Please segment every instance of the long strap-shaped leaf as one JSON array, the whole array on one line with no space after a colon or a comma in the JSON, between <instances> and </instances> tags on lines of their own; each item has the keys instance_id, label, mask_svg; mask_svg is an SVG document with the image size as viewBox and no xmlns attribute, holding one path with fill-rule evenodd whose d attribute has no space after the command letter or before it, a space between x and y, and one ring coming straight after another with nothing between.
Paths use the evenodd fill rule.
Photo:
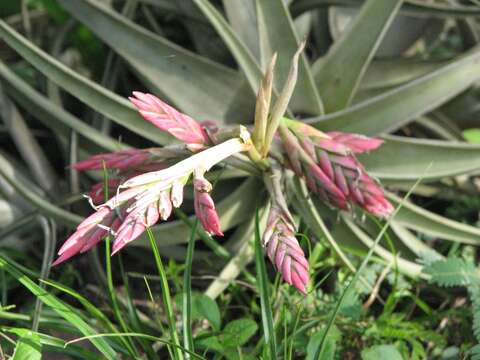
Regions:
<instances>
[{"instance_id":1,"label":"long strap-shaped leaf","mask_svg":"<svg viewBox=\"0 0 480 360\"><path fill-rule=\"evenodd\" d=\"M480 78L480 52L477 48L468 55L420 78L385 93L344 110L321 117L309 119L309 123L322 130L338 130L361 133L368 135L376 135L396 130L418 116L422 115L437 107L458 94L470 86Z\"/></svg>"},{"instance_id":2,"label":"long strap-shaped leaf","mask_svg":"<svg viewBox=\"0 0 480 360\"><path fill-rule=\"evenodd\" d=\"M83 218L75 214L69 212L53 204L52 204L37 192L33 191L27 182L16 176L2 166L0 166L0 179L4 180L10 184L15 190L21 196L29 203L41 213L51 217L61 222L73 227L77 226L83 219ZM3 163L8 161L0 156L0 162Z\"/></svg>"},{"instance_id":3,"label":"long strap-shaped leaf","mask_svg":"<svg viewBox=\"0 0 480 360\"><path fill-rule=\"evenodd\" d=\"M330 236L338 242L342 249L354 254L367 249L372 246L374 240L362 229L355 223L350 215L346 213L339 213L327 208L326 206L322 206L317 199L313 199L315 209L314 211L319 213L327 221L332 225L330 230ZM410 276L415 277L419 275L421 267L404 258L398 258L394 261L394 255L388 250L383 247L376 246L375 253L387 262L393 262L397 264L400 271ZM313 224L307 221L308 227Z\"/></svg>"},{"instance_id":4,"label":"long strap-shaped leaf","mask_svg":"<svg viewBox=\"0 0 480 360\"><path fill-rule=\"evenodd\" d=\"M0 330L4 332L10 332L15 334L18 336L23 336L26 334L31 333L39 336L41 344L49 347L48 352L55 352L59 353L63 355L71 355L72 357L84 360L99 360L99 354L92 351L76 345L65 346L66 341L60 338L45 334L36 332L32 332L31 329L25 328L11 327L1 326ZM32 360L28 358L27 360Z\"/></svg>"},{"instance_id":5,"label":"long strap-shaped leaf","mask_svg":"<svg viewBox=\"0 0 480 360\"><path fill-rule=\"evenodd\" d=\"M390 24L399 10L403 0L368 0L363 6L351 25L348 32L342 36L340 40L335 43L324 58L318 59L313 68L316 85L322 95L326 111L331 113L345 108L351 103L360 82L373 56L381 42Z\"/></svg>"},{"instance_id":6,"label":"long strap-shaped leaf","mask_svg":"<svg viewBox=\"0 0 480 360\"><path fill-rule=\"evenodd\" d=\"M275 52L279 54L276 66L275 87L281 89L289 73L290 63L291 59L297 50L299 42L292 19L283 0L256 0L257 8L257 16L260 36L261 54L262 62L265 63ZM314 83L310 67L304 54L302 54L299 63L299 73L296 88L290 103L293 111L310 114L323 114L324 111L322 102L317 89Z\"/></svg>"},{"instance_id":7,"label":"long strap-shaped leaf","mask_svg":"<svg viewBox=\"0 0 480 360\"><path fill-rule=\"evenodd\" d=\"M259 38L257 20L255 9L255 0L244 0L240 1L236 0L223 0L223 3L227 17L231 26L237 35L248 48L254 57L258 60L260 55L259 42Z\"/></svg>"},{"instance_id":8,"label":"long strap-shaped leaf","mask_svg":"<svg viewBox=\"0 0 480 360\"><path fill-rule=\"evenodd\" d=\"M308 195L308 191L306 185L299 179L295 177L289 184L294 194L292 205L299 214L316 237L323 236L330 245L336 254L352 273L356 273L357 270L343 249L359 248L359 242L350 235L346 236L339 236L335 231L337 229L344 232L348 229L344 226L335 226L332 230L327 226L323 216L329 222L334 223L338 213L324 207L318 207L313 198ZM366 279L362 275L361 281L368 288L372 287ZM320 215L320 210L324 210Z\"/></svg>"},{"instance_id":9,"label":"long strap-shaped leaf","mask_svg":"<svg viewBox=\"0 0 480 360\"><path fill-rule=\"evenodd\" d=\"M77 313L75 309L69 306L36 284L29 278L14 266L7 261L4 257L0 255L0 269L1 269L7 272L30 291L34 295L40 299L43 303L52 308L52 309L80 331L83 335L88 336L96 333ZM117 359L117 354L104 338L92 338L90 340L95 347L108 359L112 360Z\"/></svg>"},{"instance_id":10,"label":"long strap-shaped leaf","mask_svg":"<svg viewBox=\"0 0 480 360\"><path fill-rule=\"evenodd\" d=\"M181 1L163 0L141 0L138 2L154 6L161 10L163 14L168 13L189 19L201 22L205 22L205 20L201 13L195 8L193 7L184 8Z\"/></svg>"},{"instance_id":11,"label":"long strap-shaped leaf","mask_svg":"<svg viewBox=\"0 0 480 360\"><path fill-rule=\"evenodd\" d=\"M207 0L193 0L194 2L209 20L229 49L243 72L251 87L254 93L257 93L259 85L263 76L261 68L252 54L245 44L241 40L225 19L213 5Z\"/></svg>"},{"instance_id":12,"label":"long strap-shaped leaf","mask_svg":"<svg viewBox=\"0 0 480 360\"><path fill-rule=\"evenodd\" d=\"M379 245L376 245L374 251L377 255L384 259L388 263L396 263L400 271L406 275L415 278L422 276L422 266L412 262L400 257L395 258L394 254L387 250L383 247ZM341 214L342 222L340 226L346 227L350 233L349 237L353 237L357 239L362 243L368 248L372 247L375 241L356 224L349 216L345 214Z\"/></svg>"},{"instance_id":13,"label":"long strap-shaped leaf","mask_svg":"<svg viewBox=\"0 0 480 360\"><path fill-rule=\"evenodd\" d=\"M357 270L343 251L338 243L331 234L323 219L319 213L312 199L308 195L307 187L296 177L290 184L295 196L293 199L293 205L295 209L302 217L302 218L308 226L314 232L316 236L324 236L334 251L345 265L349 268L350 271L354 272Z\"/></svg>"},{"instance_id":14,"label":"long strap-shaped leaf","mask_svg":"<svg viewBox=\"0 0 480 360\"><path fill-rule=\"evenodd\" d=\"M406 246L418 257L423 256L427 254L432 255L440 259L444 257L434 249L430 247L424 242L423 242L413 233L404 226L397 221L393 220L390 225L390 227L394 233L403 243Z\"/></svg>"},{"instance_id":15,"label":"long strap-shaped leaf","mask_svg":"<svg viewBox=\"0 0 480 360\"><path fill-rule=\"evenodd\" d=\"M163 144L171 140L171 137L161 132L150 123L142 119L133 106L128 101L82 76L72 70L44 52L14 30L2 20L0 20L0 37L23 57L48 78L97 111L110 118L119 124L144 137L158 143Z\"/></svg>"},{"instance_id":16,"label":"long strap-shaped leaf","mask_svg":"<svg viewBox=\"0 0 480 360\"><path fill-rule=\"evenodd\" d=\"M4 152L0 152L0 171L8 177L14 179L15 183L22 184L38 195L44 197L46 196L45 192L36 184L31 180L31 176L18 159L12 157L8 154ZM16 191L15 187L11 186L9 181L2 175L0 178L0 194L3 199L26 213L32 210L31 204L27 201Z\"/></svg>"},{"instance_id":17,"label":"long strap-shaped leaf","mask_svg":"<svg viewBox=\"0 0 480 360\"><path fill-rule=\"evenodd\" d=\"M0 61L0 78L2 79L7 91L14 95L14 99L27 111L33 116L57 133L61 133L65 137L69 136L71 129L75 131L103 149L110 151L116 151L127 147L125 145L101 133L97 130L86 124L49 100L43 95L36 91L7 67L4 63Z\"/></svg>"},{"instance_id":18,"label":"long strap-shaped leaf","mask_svg":"<svg viewBox=\"0 0 480 360\"><path fill-rule=\"evenodd\" d=\"M153 91L157 92L171 100L175 106L197 118L223 120L241 84L241 76L235 71L186 50L161 37L154 34L133 23L124 17L101 4L97 1L87 0L60 0L61 4L76 18L87 26L114 50L131 64L135 70Z\"/></svg>"},{"instance_id":19,"label":"long strap-shaped leaf","mask_svg":"<svg viewBox=\"0 0 480 360\"><path fill-rule=\"evenodd\" d=\"M390 87L401 85L432 72L449 63L446 61L423 61L407 59L401 59L396 58L392 59L374 59L370 64L359 86L361 90L384 89Z\"/></svg>"},{"instance_id":20,"label":"long strap-shaped leaf","mask_svg":"<svg viewBox=\"0 0 480 360\"><path fill-rule=\"evenodd\" d=\"M444 18L455 17L480 16L480 9L475 6L470 6L452 5L437 3L426 2L422 0L406 0L404 5L401 10L402 13L420 16L428 16ZM333 5L340 6L354 7L362 4L364 0L296 0L291 3L290 9L294 17L296 17L307 11L316 9L316 8L329 6Z\"/></svg>"},{"instance_id":21,"label":"long strap-shaped leaf","mask_svg":"<svg viewBox=\"0 0 480 360\"><path fill-rule=\"evenodd\" d=\"M396 217L395 222L413 230L442 239L468 244L476 245L480 244L480 229L475 227L452 220L431 212L416 205L410 202L406 201ZM400 198L391 193L387 193L388 198L396 205L402 202Z\"/></svg>"},{"instance_id":22,"label":"long strap-shaped leaf","mask_svg":"<svg viewBox=\"0 0 480 360\"><path fill-rule=\"evenodd\" d=\"M410 180L415 181L420 176L424 175L424 181L440 178L446 176L452 176L471 172L480 168L480 146L465 143L436 140L417 139L398 136L385 136L385 143L377 150L369 154L359 156L359 158L371 174L382 179L397 180ZM431 164L429 171L425 175L423 170Z\"/></svg>"}]
</instances>

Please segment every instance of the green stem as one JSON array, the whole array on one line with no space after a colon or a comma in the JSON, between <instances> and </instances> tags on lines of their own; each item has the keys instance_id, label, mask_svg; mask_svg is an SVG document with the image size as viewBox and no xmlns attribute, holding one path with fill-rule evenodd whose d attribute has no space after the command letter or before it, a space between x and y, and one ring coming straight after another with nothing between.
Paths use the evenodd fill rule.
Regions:
<instances>
[{"instance_id":1,"label":"green stem","mask_svg":"<svg viewBox=\"0 0 480 360\"><path fill-rule=\"evenodd\" d=\"M198 226L198 218L192 226L192 230L187 249L187 254L185 262L185 267L183 283L183 297L182 301L183 305L183 330L184 348L190 351L194 352L194 348L192 330L191 307L191 275L194 251L195 243L195 238L196 230ZM186 359L190 359L190 355L186 352L185 357Z\"/></svg>"},{"instance_id":2,"label":"green stem","mask_svg":"<svg viewBox=\"0 0 480 360\"><path fill-rule=\"evenodd\" d=\"M231 254L221 245L217 242L207 233L202 228L197 226L196 229L196 233L205 244L207 246L218 256L223 259L228 260L231 258ZM176 216L180 218L185 224L192 228L193 228L194 224L190 219L184 212L179 209L174 210Z\"/></svg>"},{"instance_id":3,"label":"green stem","mask_svg":"<svg viewBox=\"0 0 480 360\"><path fill-rule=\"evenodd\" d=\"M163 303L164 303L171 339L175 347L174 351L175 359L183 359L179 337L176 330L176 323L174 314L173 309L171 296L166 274L161 258L155 238L153 233L148 226L146 230L151 245L160 279L161 283Z\"/></svg>"},{"instance_id":4,"label":"green stem","mask_svg":"<svg viewBox=\"0 0 480 360\"><path fill-rule=\"evenodd\" d=\"M257 278L257 283L259 290L260 296L262 325L265 341L268 345L271 359L275 359L277 354L277 347L270 302L269 285L266 273L266 268L264 260L264 253L262 248L260 230L258 208L257 209L255 219L255 255Z\"/></svg>"},{"instance_id":5,"label":"green stem","mask_svg":"<svg viewBox=\"0 0 480 360\"><path fill-rule=\"evenodd\" d=\"M111 264L111 259L110 236L105 237L105 252L106 266L107 282L107 286L110 298L112 303L113 309L115 316L121 327L124 332L129 332L129 329L121 314L120 308L113 283L112 269ZM121 338L121 340L124 344L130 353L132 355L137 358L140 356L135 348L131 339L132 338Z\"/></svg>"},{"instance_id":6,"label":"green stem","mask_svg":"<svg viewBox=\"0 0 480 360\"><path fill-rule=\"evenodd\" d=\"M120 309L118 301L113 283L113 279L111 263L111 249L110 245L111 237L106 235L105 240L105 253L107 282L107 286L109 294L112 304L115 316L121 327L124 332L129 332L129 328L123 318ZM133 343L132 339L127 337L120 340L123 342L130 354L136 358L140 357ZM108 173L107 168L105 162L103 162L104 188L103 187L105 199L107 201L109 196L108 191Z\"/></svg>"}]
</instances>

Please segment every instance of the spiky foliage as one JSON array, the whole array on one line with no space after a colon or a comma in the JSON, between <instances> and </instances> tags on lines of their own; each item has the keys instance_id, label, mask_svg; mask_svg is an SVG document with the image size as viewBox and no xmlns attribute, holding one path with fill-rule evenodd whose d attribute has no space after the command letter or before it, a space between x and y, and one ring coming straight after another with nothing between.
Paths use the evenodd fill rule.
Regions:
<instances>
[{"instance_id":1,"label":"spiky foliage","mask_svg":"<svg viewBox=\"0 0 480 360\"><path fill-rule=\"evenodd\" d=\"M319 187L339 188L351 173L337 158L352 155L377 186L377 179L389 186L385 196L396 206L414 180L425 179L391 222L386 241L375 247L375 262L392 265L396 277L422 287L421 267L414 258L430 248L445 257L452 239L463 252L465 242L475 249L480 233L476 223L479 207L475 202L480 159L478 146L463 142L463 130L478 126L478 95L479 65L477 1L408 1L394 0L334 1L225 0L155 1L36 0L32 1L0 1L0 16L17 11L13 17L0 21L0 115L2 122L0 165L0 207L2 232L0 261L1 315L18 328L2 330L0 356L14 352L3 331L22 347L33 343L33 350L69 352L68 356L84 359L98 358L99 354L54 337L60 325L68 337L116 332L148 333L176 347L125 336L93 337L89 340L105 359L180 357L176 333L181 306L171 306L169 292L207 291L208 296L192 296L192 318L200 313L212 325L192 323L185 344L208 357L244 358L266 357L266 340L271 333L278 337L277 358L313 358L322 330L316 319L325 319L337 300L329 292L342 286L379 231L372 217L359 215L368 203L353 200L342 190L319 195ZM62 239L89 216L89 206L73 203L93 182L92 201L100 208L105 196L98 171L77 173L70 164L98 153L114 153L125 148L160 147L182 139L191 144L175 163L233 136L227 127L239 122L253 128L255 149L229 159L215 169L215 209L205 192L197 192L197 207L206 220L215 210L225 238L213 238L200 227L191 235L195 205L192 182L186 183L185 205L166 222L149 229L149 241L140 238L122 257L81 256L53 272L55 295L35 277L47 278L56 236ZM302 182L305 177L284 171L285 199L296 223L296 234L309 258L311 296L301 296L281 285L273 287L265 280L260 302L250 263L253 254L248 244L253 237L252 215L258 207L260 230L267 220L264 174L272 158L287 167L285 152L275 129L289 120L277 117L286 109L287 118L310 125L319 134L349 148L354 154L345 155L327 149L328 161L315 160L315 188L307 192ZM359 319L340 318L335 324L342 336L328 356L356 357L364 347L382 345L365 327L378 325L378 313L385 299L384 311L401 330L389 339L407 359L420 341L428 352L421 326L430 326L435 316L418 317L417 310L406 320L391 315L396 303L440 316L451 310L438 307L439 299L420 290L419 300L392 281L387 289L380 283L372 310ZM134 174L113 169L106 187L110 196L116 196L118 186L141 173L161 170L154 167ZM150 223L147 209L139 207L136 219L124 228L126 236ZM183 267L184 243L188 238L202 240L192 263ZM165 206L152 209L167 216L179 191L157 194ZM276 331L254 325L269 304ZM145 283L155 266L159 269L164 301L159 305L157 282ZM366 144L364 136L385 142L369 154L359 154ZM356 205L354 216L328 206L340 198L339 205ZM179 273L192 271L193 286L179 286ZM154 126L168 117L174 117L165 133ZM125 100L134 87L142 92L135 97L138 107ZM273 66L276 52L276 73L262 82L263 73ZM349 177L358 188L372 186L358 177ZM298 56L297 72L288 71L294 53ZM429 355L439 354L445 346L437 341ZM330 174L328 165L342 167L338 177ZM239 310L255 320L238 322ZM292 101L269 106L292 93ZM36 295L34 305L20 284ZM145 285L152 291L152 301L145 300ZM304 53L297 52L302 39L307 39ZM321 282L331 270L338 277ZM418 342L400 339L409 332ZM212 298L221 296L219 312ZM163 102L154 101L147 93L156 94ZM127 219L120 206L115 215ZM98 265L106 262L106 277ZM453 205L462 211L443 211ZM98 226L88 229L101 232L107 229ZM109 254L111 244L105 241L105 253ZM156 249L151 257L144 249ZM41 311L40 300L49 306ZM182 313L190 313L186 303ZM137 113L142 109L148 120Z\"/></svg>"}]
</instances>

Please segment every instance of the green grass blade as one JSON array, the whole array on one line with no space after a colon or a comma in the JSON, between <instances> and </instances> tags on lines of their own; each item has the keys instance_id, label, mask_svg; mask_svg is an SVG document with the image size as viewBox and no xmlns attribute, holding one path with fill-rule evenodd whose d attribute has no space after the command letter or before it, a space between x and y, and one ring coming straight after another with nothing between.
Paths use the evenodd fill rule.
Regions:
<instances>
[{"instance_id":1,"label":"green grass blade","mask_svg":"<svg viewBox=\"0 0 480 360\"><path fill-rule=\"evenodd\" d=\"M165 334L165 329L163 325L162 320L158 311L157 312L158 309L154 307L154 316L159 326L161 332ZM146 276L142 276L145 283L149 298L152 304L155 304L156 302L155 300L148 281ZM167 349L170 356L170 359L175 359L175 357L172 350L174 348L169 344L165 344L167 345Z\"/></svg>"},{"instance_id":2,"label":"green grass blade","mask_svg":"<svg viewBox=\"0 0 480 360\"><path fill-rule=\"evenodd\" d=\"M106 337L120 337L124 336L131 337L137 337L166 344L177 348L180 352L183 351L187 352L188 354L197 359L206 360L205 358L192 352L187 350L180 346L178 346L174 343L164 340L164 339L147 334L140 333L136 333L132 332L133 333L112 333L96 334L87 336L69 341L66 344L66 346L71 344L77 342L87 339L101 338Z\"/></svg>"},{"instance_id":3,"label":"green grass blade","mask_svg":"<svg viewBox=\"0 0 480 360\"><path fill-rule=\"evenodd\" d=\"M76 358L84 360L101 360L100 355L84 348L80 346L73 345L65 348L65 340L49 335L37 332L33 333L38 336L41 344L45 352L53 352L60 353L64 355L70 355ZM1 331L15 334L20 337L32 331L29 329L14 327L8 327L2 326L0 329Z\"/></svg>"},{"instance_id":4,"label":"green grass blade","mask_svg":"<svg viewBox=\"0 0 480 360\"><path fill-rule=\"evenodd\" d=\"M270 300L268 279L267 278L263 249L261 244L261 240L258 209L257 209L255 217L255 258L257 278L257 282L260 295L262 325L265 341L265 343L269 345L270 358L274 359L277 355L277 346Z\"/></svg>"},{"instance_id":5,"label":"green grass blade","mask_svg":"<svg viewBox=\"0 0 480 360\"><path fill-rule=\"evenodd\" d=\"M118 254L120 271L124 286L125 291L126 305L128 312L130 323L132 328L134 332L144 332L144 327L139 316L132 297L133 293L131 290L128 277L124 270L123 262L122 260L121 253ZM149 360L157 359L155 352L151 345L144 339L140 338L139 340Z\"/></svg>"},{"instance_id":6,"label":"green grass blade","mask_svg":"<svg viewBox=\"0 0 480 360\"><path fill-rule=\"evenodd\" d=\"M112 304L113 310L115 317L119 323L124 332L128 332L129 329L123 317L118 301L115 288L113 284L113 279L111 263L111 247L110 243L112 238L108 235L105 239L105 261L107 280L107 287L109 296ZM132 340L133 339L121 337L122 341L129 352L134 358L138 357L138 352L135 347Z\"/></svg>"},{"instance_id":7,"label":"green grass blade","mask_svg":"<svg viewBox=\"0 0 480 360\"><path fill-rule=\"evenodd\" d=\"M333 112L346 108L351 103L360 82L372 58L379 46L389 26L399 10L403 0L369 0L364 3L359 13L354 19L347 34L343 35L339 41L335 42L325 57L318 60L314 65L314 74L316 86L322 94L326 112Z\"/></svg>"},{"instance_id":8,"label":"green grass blade","mask_svg":"<svg viewBox=\"0 0 480 360\"><path fill-rule=\"evenodd\" d=\"M111 241L112 239L110 235L109 235L104 238L105 244L105 261L107 284L108 293L113 306L113 310L115 317L119 323L124 332L129 332L129 329L123 317L122 312L120 308L117 296L113 282L113 278L111 262ZM131 338L122 338L121 339L127 349L134 358L137 358L139 355ZM108 173L105 162L103 161L103 166L104 184L103 189L105 202L107 202L109 198L108 185Z\"/></svg>"},{"instance_id":9,"label":"green grass blade","mask_svg":"<svg viewBox=\"0 0 480 360\"><path fill-rule=\"evenodd\" d=\"M230 259L231 257L230 253L221 245L209 234L201 227L196 226L196 234L193 235L196 240L197 236L218 256L226 260ZM192 228L194 227L196 221L192 221L184 212L179 209L174 210L176 216L180 218L185 224Z\"/></svg>"},{"instance_id":10,"label":"green grass blade","mask_svg":"<svg viewBox=\"0 0 480 360\"><path fill-rule=\"evenodd\" d=\"M3 255L0 255L0 269L4 270L7 272L30 291L31 293L40 298L43 303L51 308L73 326L86 336L94 335L97 331L92 328L78 315L77 311L57 298L53 295L48 293L36 284L14 266L7 261ZM103 354L106 359L113 360L118 359L116 352L112 348L104 339L98 338L94 338L90 340L95 347Z\"/></svg>"},{"instance_id":11,"label":"green grass blade","mask_svg":"<svg viewBox=\"0 0 480 360\"><path fill-rule=\"evenodd\" d=\"M11 360L41 360L42 354L42 345L39 337L35 331L26 332L26 333L18 338L14 353Z\"/></svg>"},{"instance_id":12,"label":"green grass blade","mask_svg":"<svg viewBox=\"0 0 480 360\"><path fill-rule=\"evenodd\" d=\"M50 280L43 280L42 282L49 286L50 286L73 297L75 299L82 305L89 314L98 320L105 325L108 330L114 332L118 332L118 330L115 326L103 312L96 306L83 296L74 290L64 285L54 281Z\"/></svg>"},{"instance_id":13,"label":"green grass blade","mask_svg":"<svg viewBox=\"0 0 480 360\"><path fill-rule=\"evenodd\" d=\"M159 252L155 238L151 229L148 226L147 230L147 234L150 241L151 247L154 255L155 261L160 278L161 282L162 294L163 301L168 322L171 340L174 346L175 346L174 350L175 360L183 359L179 337L177 331L175 319L175 315L173 311L173 305L165 269Z\"/></svg>"},{"instance_id":14,"label":"green grass blade","mask_svg":"<svg viewBox=\"0 0 480 360\"><path fill-rule=\"evenodd\" d=\"M183 330L184 348L193 352L194 352L194 347L192 329L192 320L191 316L192 306L192 288L191 275L194 251L196 230L198 226L198 218L192 226L192 232L188 243L183 282L183 297L182 295L183 311L182 317L183 323ZM184 358L189 358L188 353Z\"/></svg>"}]
</instances>

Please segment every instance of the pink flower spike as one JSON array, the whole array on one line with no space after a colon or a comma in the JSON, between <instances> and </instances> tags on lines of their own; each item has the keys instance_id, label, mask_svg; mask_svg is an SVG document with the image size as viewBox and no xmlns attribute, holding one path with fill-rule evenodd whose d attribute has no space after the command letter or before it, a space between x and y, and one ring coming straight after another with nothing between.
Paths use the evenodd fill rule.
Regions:
<instances>
[{"instance_id":1,"label":"pink flower spike","mask_svg":"<svg viewBox=\"0 0 480 360\"><path fill-rule=\"evenodd\" d=\"M267 255L276 268L282 275L284 281L298 289L302 294L306 294L306 286L309 280L309 275L308 273L309 265L303 251L295 237L295 228L290 214L285 214L278 205L273 204L268 217L267 224L263 237L263 245L266 249Z\"/></svg>"},{"instance_id":2,"label":"pink flower spike","mask_svg":"<svg viewBox=\"0 0 480 360\"><path fill-rule=\"evenodd\" d=\"M152 123L161 130L169 133L181 141L187 144L193 144L204 145L209 142L208 136L200 124L189 116L180 112L151 94L137 92L133 92L133 96L128 98L137 108L142 116L148 121Z\"/></svg>"},{"instance_id":3,"label":"pink flower spike","mask_svg":"<svg viewBox=\"0 0 480 360\"><path fill-rule=\"evenodd\" d=\"M242 138L232 138L219 144L192 155L167 168L137 175L128 174L131 178L120 185L112 194L112 198L97 208L96 212L83 221L72 236L66 241L59 251L60 256L54 264L58 264L78 253L87 251L97 244L106 234L111 234L115 239L112 249L112 255L116 253L129 243L139 237L147 228L152 226L161 219L166 220L170 215L174 207L180 206L183 200L183 188L193 173L195 177L195 211L206 231L216 235L223 235L213 201L208 193L211 189L211 185L202 175L218 163L232 155L249 150L250 144ZM169 154L177 155L170 150L164 151L150 149L149 153L156 157L172 159ZM102 184L97 184L94 188L94 196L99 197ZM108 185L117 185L113 182Z\"/></svg>"},{"instance_id":4,"label":"pink flower spike","mask_svg":"<svg viewBox=\"0 0 480 360\"><path fill-rule=\"evenodd\" d=\"M157 201L149 204L146 208L129 213L119 228L115 237L115 241L112 248L112 256L114 255L129 243L135 240L145 231L147 227L151 227L157 223L160 217Z\"/></svg>"},{"instance_id":5,"label":"pink flower spike","mask_svg":"<svg viewBox=\"0 0 480 360\"><path fill-rule=\"evenodd\" d=\"M320 148L327 151L344 155L348 154L350 150L348 147L341 143L332 139L323 139L316 141L316 145Z\"/></svg>"},{"instance_id":6,"label":"pink flower spike","mask_svg":"<svg viewBox=\"0 0 480 360\"><path fill-rule=\"evenodd\" d=\"M93 246L101 240L104 236L108 234L108 230L114 221L116 216L115 211L109 209L105 207L103 207L79 224L76 231L67 239L58 252L59 258L51 265L55 266L67 260L81 251L85 248Z\"/></svg>"},{"instance_id":7,"label":"pink flower spike","mask_svg":"<svg viewBox=\"0 0 480 360\"><path fill-rule=\"evenodd\" d=\"M312 126L300 121L292 120L285 118L283 120L287 125L288 128L301 135L317 139L327 139L329 138L329 134L327 134L319 130Z\"/></svg>"},{"instance_id":8,"label":"pink flower spike","mask_svg":"<svg viewBox=\"0 0 480 360\"><path fill-rule=\"evenodd\" d=\"M362 135L350 133L336 132L329 132L328 134L332 139L333 141L341 144L347 147L354 153L361 153L377 149L378 147L382 145L384 141L380 139L374 138L370 138Z\"/></svg>"},{"instance_id":9,"label":"pink flower spike","mask_svg":"<svg viewBox=\"0 0 480 360\"><path fill-rule=\"evenodd\" d=\"M207 233L219 236L223 236L223 232L221 230L219 218L217 213L215 207L213 200L209 194L206 190L210 191L211 185L206 179L202 178L196 178L194 181L194 203L195 213L197 217Z\"/></svg>"},{"instance_id":10,"label":"pink flower spike","mask_svg":"<svg viewBox=\"0 0 480 360\"><path fill-rule=\"evenodd\" d=\"M387 218L393 213L394 209L392 205L383 195L379 196L377 195L367 194L363 197L365 198L365 203L363 206L366 210L374 215L381 217Z\"/></svg>"},{"instance_id":11,"label":"pink flower spike","mask_svg":"<svg viewBox=\"0 0 480 360\"><path fill-rule=\"evenodd\" d=\"M150 156L148 149L129 149L111 153L97 154L87 159L71 165L74 169L81 171L92 170L102 170L104 166L109 169L118 169L122 170L137 167L144 164L149 160Z\"/></svg>"},{"instance_id":12,"label":"pink flower spike","mask_svg":"<svg viewBox=\"0 0 480 360\"><path fill-rule=\"evenodd\" d=\"M316 138L312 136L306 137L307 132L303 131L295 134L286 131L282 135L286 155L296 175L304 177L310 190L318 195L321 200L328 204L344 210L349 210L349 203L355 203L368 212L381 217L387 217L393 212L393 208L386 198L383 189L375 180L370 177L356 157L354 153L360 153L378 148L384 140L370 138L356 134L333 132L328 133L329 138ZM299 158L298 154L302 155L303 150L303 158L294 166L292 159ZM316 157L311 156L313 145ZM300 130L302 126L297 126Z\"/></svg>"},{"instance_id":13,"label":"pink flower spike","mask_svg":"<svg viewBox=\"0 0 480 360\"><path fill-rule=\"evenodd\" d=\"M114 255L130 242L134 240L143 233L146 229L145 224L139 219L134 216L129 216L124 222L119 229L116 235L114 245L113 243L112 251L111 255Z\"/></svg>"}]
</instances>

